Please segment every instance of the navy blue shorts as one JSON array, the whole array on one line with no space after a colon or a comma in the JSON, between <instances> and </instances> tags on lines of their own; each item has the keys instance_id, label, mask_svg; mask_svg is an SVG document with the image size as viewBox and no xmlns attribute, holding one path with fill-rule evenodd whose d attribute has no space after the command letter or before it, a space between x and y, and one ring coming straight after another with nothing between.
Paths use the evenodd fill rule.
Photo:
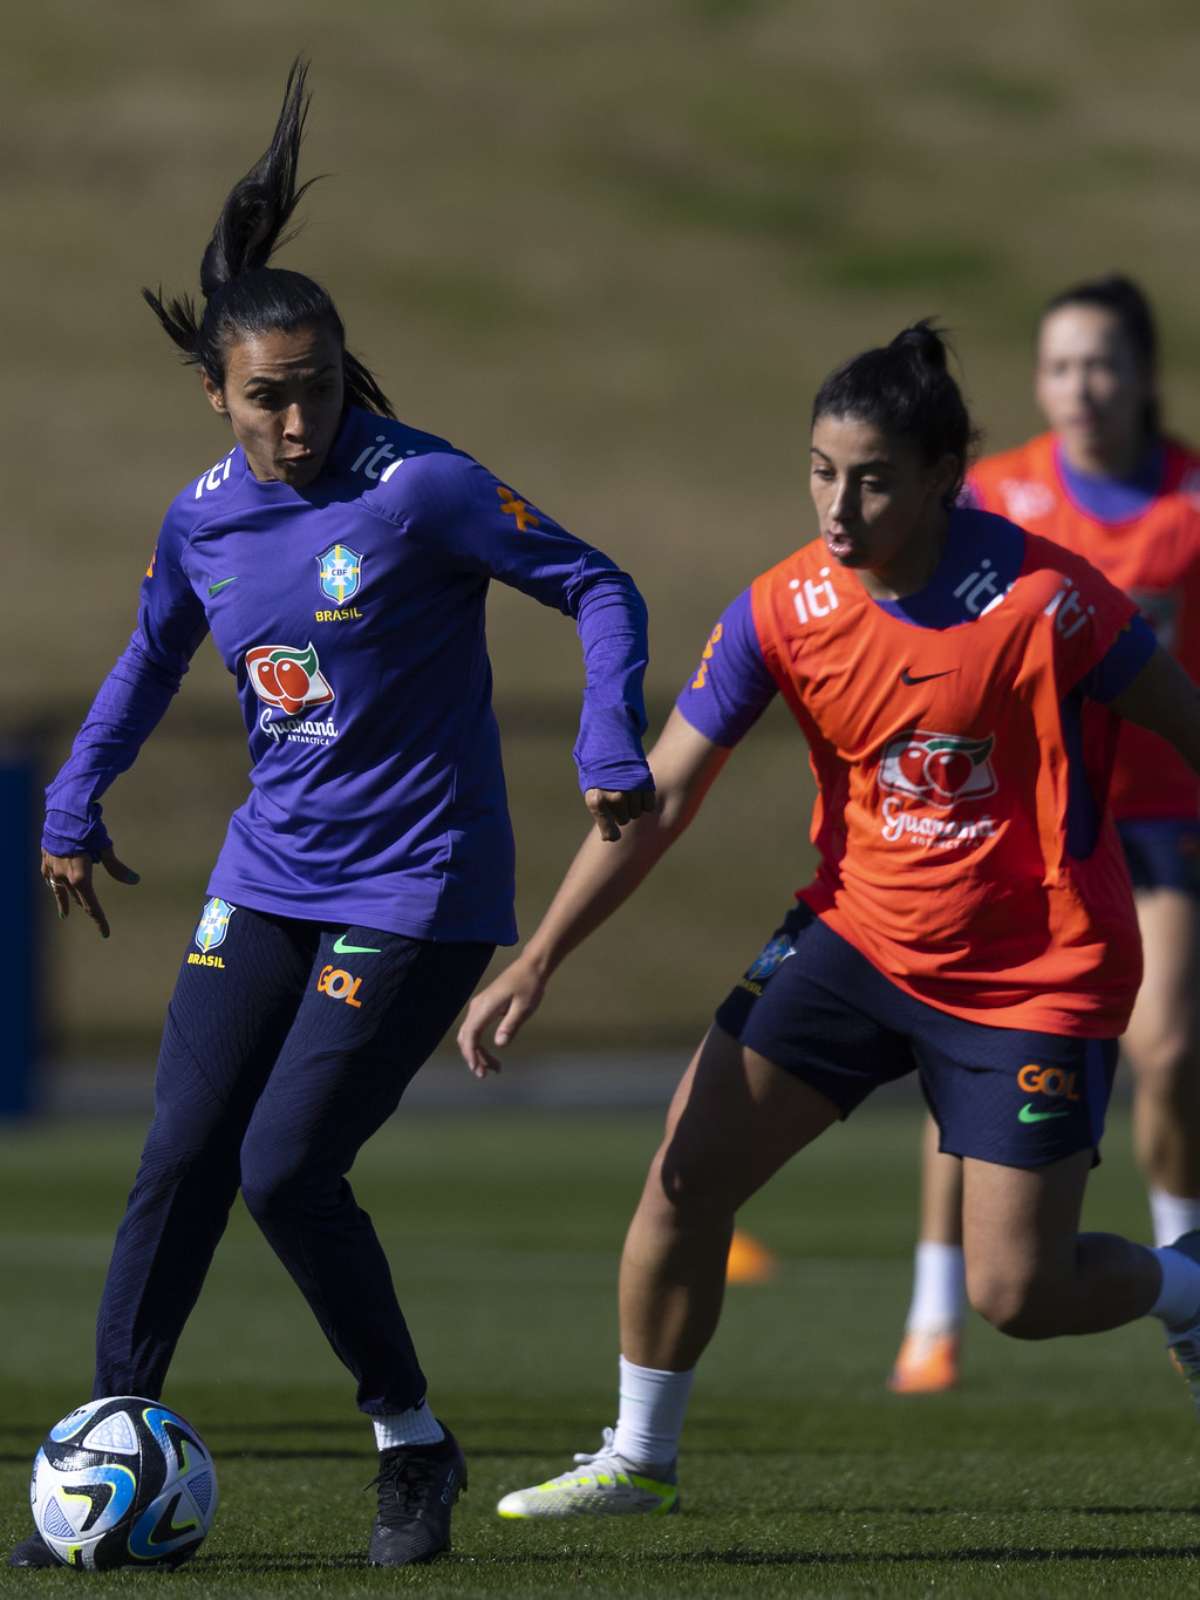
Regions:
<instances>
[{"instance_id":1,"label":"navy blue shorts","mask_svg":"<svg viewBox=\"0 0 1200 1600\"><path fill-rule=\"evenodd\" d=\"M1117 1057L1117 1040L1084 1039L977 1024L940 1011L906 994L803 905L796 906L715 1014L720 1029L825 1095L845 1118L879 1085L918 1071L923 1094L940 1129L940 1148L947 1153L1022 1168L1036 1168L1099 1145Z\"/></svg>"},{"instance_id":2,"label":"navy blue shorts","mask_svg":"<svg viewBox=\"0 0 1200 1600\"><path fill-rule=\"evenodd\" d=\"M1148 819L1117 823L1118 830L1134 888L1143 890L1171 888L1200 898L1200 821L1169 819Z\"/></svg>"}]
</instances>

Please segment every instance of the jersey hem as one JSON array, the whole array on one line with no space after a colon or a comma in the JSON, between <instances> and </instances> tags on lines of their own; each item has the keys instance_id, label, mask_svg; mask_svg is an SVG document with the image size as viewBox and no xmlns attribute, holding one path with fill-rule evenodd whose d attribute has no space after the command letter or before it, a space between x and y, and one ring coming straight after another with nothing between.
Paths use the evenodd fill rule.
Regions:
<instances>
[{"instance_id":1,"label":"jersey hem","mask_svg":"<svg viewBox=\"0 0 1200 1600\"><path fill-rule=\"evenodd\" d=\"M294 920L368 927L384 932L436 943L485 943L510 947L518 942L518 931L512 918L503 924L459 925L434 917L384 911L361 903L349 904L344 898L315 896L298 907L296 903L243 885L233 879L214 874L210 879L206 891L207 896L218 896L233 905Z\"/></svg>"},{"instance_id":2,"label":"jersey hem","mask_svg":"<svg viewBox=\"0 0 1200 1600\"><path fill-rule=\"evenodd\" d=\"M979 1025L1007 1030L1040 1032L1065 1037L1112 1039L1125 1033L1136 996L1134 991L1124 1009L1113 1009L1111 996L1098 988L1093 997L1083 988L1071 992L1069 1007L1057 1006L1044 995L1017 999L1008 1005L984 1008L947 1004L886 969L854 934L846 919L832 907L815 911L830 930L846 941L890 983L909 997L942 1013ZM1104 1001L1103 1009L1097 1007L1092 1015L1086 1017L1082 1014L1089 1002ZM796 899L808 904L804 891L797 891Z\"/></svg>"}]
</instances>

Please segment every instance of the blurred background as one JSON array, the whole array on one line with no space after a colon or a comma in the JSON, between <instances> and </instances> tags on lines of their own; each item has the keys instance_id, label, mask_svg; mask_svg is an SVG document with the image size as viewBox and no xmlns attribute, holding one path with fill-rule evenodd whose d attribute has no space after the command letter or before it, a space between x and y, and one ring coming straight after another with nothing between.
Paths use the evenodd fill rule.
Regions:
<instances>
[{"instance_id":1,"label":"blurred background","mask_svg":"<svg viewBox=\"0 0 1200 1600\"><path fill-rule=\"evenodd\" d=\"M142 284L195 291L200 254L225 192L267 143L291 56L311 55L313 102L303 175L329 174L307 197L303 234L280 257L330 286L356 349L377 371L403 419L448 436L634 573L652 609L650 703L657 727L727 599L813 532L806 490L806 419L812 392L830 365L929 313L953 330L969 398L991 450L1031 432L1031 332L1041 301L1076 278L1119 267L1144 282L1161 315L1168 419L1178 434L1200 436L1200 305L1194 292L1200 143L1195 8L1182 0L1017 0L985 9L942 1L508 0L341 0L170 7L130 0L99 8L46 0L9 17L0 65L7 290L4 300L6 484L3 751L50 774L132 625L139 581L169 499L227 448L225 434L138 295ZM231 685L207 643L166 721L104 805L118 850L144 877L137 890L104 884L114 937L104 945L80 917L57 929L26 840L5 919L9 966L40 950L46 1057L58 1068L147 1083L163 1010L230 812L245 794L247 757ZM523 1057L603 1050L611 1061L678 1060L807 873L810 787L803 743L777 707L731 763L693 831L630 908L561 973ZM585 826L571 758L581 676L576 642L565 620L497 587L489 624L519 852L519 918L529 932Z\"/></svg>"}]
</instances>

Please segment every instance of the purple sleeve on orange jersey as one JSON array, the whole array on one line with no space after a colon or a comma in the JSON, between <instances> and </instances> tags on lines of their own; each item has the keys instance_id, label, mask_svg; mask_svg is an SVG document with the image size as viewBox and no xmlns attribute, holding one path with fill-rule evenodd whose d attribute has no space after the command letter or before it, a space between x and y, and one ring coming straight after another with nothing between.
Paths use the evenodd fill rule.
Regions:
<instances>
[{"instance_id":1,"label":"purple sleeve on orange jersey","mask_svg":"<svg viewBox=\"0 0 1200 1600\"><path fill-rule=\"evenodd\" d=\"M1127 689L1144 668L1158 647L1154 632L1144 617L1139 614L1121 632L1105 656L1084 678L1079 686L1085 695L1104 704L1110 703Z\"/></svg>"},{"instance_id":2,"label":"purple sleeve on orange jersey","mask_svg":"<svg viewBox=\"0 0 1200 1600\"><path fill-rule=\"evenodd\" d=\"M752 613L750 590L746 590L727 607L707 641L701 662L677 698L676 707L696 730L717 744L730 749L750 730L777 692L777 685L765 664Z\"/></svg>"}]
</instances>

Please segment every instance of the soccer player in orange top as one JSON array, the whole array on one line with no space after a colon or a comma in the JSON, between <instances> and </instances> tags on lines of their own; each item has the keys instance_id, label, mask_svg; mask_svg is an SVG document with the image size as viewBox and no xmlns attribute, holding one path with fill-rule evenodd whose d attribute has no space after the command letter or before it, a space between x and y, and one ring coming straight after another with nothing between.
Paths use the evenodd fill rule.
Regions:
<instances>
[{"instance_id":1,"label":"soccer player in orange top","mask_svg":"<svg viewBox=\"0 0 1200 1600\"><path fill-rule=\"evenodd\" d=\"M940 337L923 323L838 368L819 389L813 408L810 480L820 534L759 578L723 613L650 758L660 804L612 845L584 843L539 927L516 961L472 1001L458 1039L467 1064L481 1077L497 1064L483 1033L503 1046L535 1009L556 966L633 891L684 829L736 744L776 692L782 693L808 742L820 792L812 824L820 868L725 1000L682 1079L625 1244L621 1282L620 1415L600 1450L553 1480L506 1495L498 1509L505 1517L670 1511L678 1505L677 1449L694 1369L718 1323L734 1213L777 1169L884 1082L917 1070L948 1150L963 1158L966 1271L971 1302L1000 1329L1022 1339L1097 1332L1151 1313L1164 1322L1173 1351L1200 1391L1200 1233L1161 1250L1077 1230L1085 1186L1097 1151L1116 1052L1141 980L1140 943L1128 874L1106 799L1120 715L1154 728L1200 769L1200 697L1126 597L1082 558L985 511L957 507L971 428Z\"/></svg>"},{"instance_id":2,"label":"soccer player in orange top","mask_svg":"<svg viewBox=\"0 0 1200 1600\"><path fill-rule=\"evenodd\" d=\"M1200 678L1200 456L1163 435L1157 389L1157 340L1152 310L1138 286L1116 276L1079 284L1053 297L1042 314L1037 341L1036 397L1052 430L1017 448L979 461L968 476L968 500L1084 556L1135 601L1159 639L1195 679ZM1119 738L1110 802L1133 882L1147 972L1123 1044L1133 1074L1135 1149L1148 1185L1155 1242L1161 1246L1200 1226L1200 1001L1196 983L1200 953L1200 781L1185 761L1153 733L1127 723ZM936 1125L928 1121L924 1146L921 1227L905 1336L888 1385L905 1394L937 1392L957 1383L965 1293L961 1218L961 1162L939 1151Z\"/></svg>"}]
</instances>

